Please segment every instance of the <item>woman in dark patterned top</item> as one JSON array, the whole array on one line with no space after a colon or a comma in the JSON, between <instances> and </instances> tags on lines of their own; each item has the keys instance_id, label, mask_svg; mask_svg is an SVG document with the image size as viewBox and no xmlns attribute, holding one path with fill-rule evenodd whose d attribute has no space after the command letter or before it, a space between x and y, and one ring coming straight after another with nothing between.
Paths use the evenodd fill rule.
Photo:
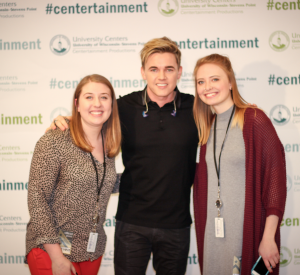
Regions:
<instances>
[{"instance_id":1,"label":"woman in dark patterned top","mask_svg":"<svg viewBox=\"0 0 300 275\"><path fill-rule=\"evenodd\" d=\"M285 157L283 147L270 120L261 110L247 105L240 95L238 91L234 74L229 58L217 54L213 54L198 60L194 72L196 91L194 106L194 116L198 130L201 149L194 184L194 203L195 221L200 268L203 275L212 274L236 274L249 275L254 264L260 255L269 271L279 275L280 243L280 225L284 212L286 196L286 176Z\"/></svg>"},{"instance_id":2,"label":"woman in dark patterned top","mask_svg":"<svg viewBox=\"0 0 300 275\"><path fill-rule=\"evenodd\" d=\"M78 85L74 94L72 116L69 129L63 132L59 130L49 131L37 142L33 156L31 165L28 192L28 201L30 220L27 227L26 242L26 259L32 274L44 274L65 275L76 274L97 275L106 243L106 236L103 228L108 200L115 186L116 179L115 162L114 157L119 153L121 138L121 134L117 104L113 87L107 79L99 75L91 75L83 78ZM42 269L44 273L40 273Z\"/></svg>"}]
</instances>

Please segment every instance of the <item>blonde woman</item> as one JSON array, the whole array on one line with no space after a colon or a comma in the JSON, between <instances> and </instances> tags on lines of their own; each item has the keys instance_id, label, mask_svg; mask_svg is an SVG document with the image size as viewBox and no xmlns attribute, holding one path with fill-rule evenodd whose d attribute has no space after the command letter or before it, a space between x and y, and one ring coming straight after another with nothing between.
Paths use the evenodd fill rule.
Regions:
<instances>
[{"instance_id":1,"label":"blonde woman","mask_svg":"<svg viewBox=\"0 0 300 275\"><path fill-rule=\"evenodd\" d=\"M286 196L286 173L284 149L269 118L259 109L248 105L242 98L238 91L234 74L230 61L227 57L216 54L212 54L198 60L194 72L196 93L193 112L197 127L201 146L199 163L197 166L194 184L194 207L198 249L201 274L251 274L251 268L261 254L267 269L274 274L279 274L280 236L279 226L284 212Z\"/></svg>"}]
</instances>

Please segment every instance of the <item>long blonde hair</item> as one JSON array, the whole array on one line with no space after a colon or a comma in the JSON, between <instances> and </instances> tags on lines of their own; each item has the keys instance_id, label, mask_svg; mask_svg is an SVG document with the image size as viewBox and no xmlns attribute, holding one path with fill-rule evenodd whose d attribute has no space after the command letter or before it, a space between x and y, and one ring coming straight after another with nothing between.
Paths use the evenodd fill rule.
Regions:
<instances>
[{"instance_id":1,"label":"long blonde hair","mask_svg":"<svg viewBox=\"0 0 300 275\"><path fill-rule=\"evenodd\" d=\"M112 100L112 111L110 116L103 126L103 132L105 139L105 144L107 156L111 158L115 156L119 153L120 149L121 141L121 130L118 110L117 103L114 90L110 82L104 77L100 75L94 74L85 77L80 81L74 93L72 107L72 119L70 123L70 131L74 144L81 149L86 152L90 152L94 149L87 140L86 140L82 125L80 111L79 113L75 103L75 99L77 100L77 104L79 104L79 97L82 91L83 86L90 82L101 83L105 85L110 89Z\"/></svg>"},{"instance_id":2,"label":"long blonde hair","mask_svg":"<svg viewBox=\"0 0 300 275\"><path fill-rule=\"evenodd\" d=\"M238 126L243 130L244 120L244 115L247 108L252 106L247 105L247 102L243 99L238 90L236 81L234 73L232 67L231 63L228 57L217 54L212 54L198 60L194 69L193 73L195 85L195 98L194 102L193 111L195 122L198 130L199 140L199 144L206 144L208 140L210 132L211 127L213 122L214 116L210 106L204 103L199 97L197 93L197 80L196 76L199 68L205 64L214 64L218 66L223 69L227 76L232 87L231 94L234 104L236 108L234 117L232 123L232 127Z\"/></svg>"}]
</instances>

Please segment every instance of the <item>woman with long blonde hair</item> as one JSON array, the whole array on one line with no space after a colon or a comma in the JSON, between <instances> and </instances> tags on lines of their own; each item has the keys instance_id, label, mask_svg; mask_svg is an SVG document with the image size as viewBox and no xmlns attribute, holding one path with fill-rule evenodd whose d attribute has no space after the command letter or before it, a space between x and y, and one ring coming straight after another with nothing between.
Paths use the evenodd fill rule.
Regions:
<instances>
[{"instance_id":1,"label":"woman with long blonde hair","mask_svg":"<svg viewBox=\"0 0 300 275\"><path fill-rule=\"evenodd\" d=\"M236 274L249 275L256 260L261 256L268 270L274 274L279 274L280 244L280 232L279 228L284 212L286 196L286 173L284 149L271 122L262 110L248 105L239 93L230 60L223 55L213 54L198 60L194 70L196 92L193 112L198 131L201 148L194 184L194 201L195 221L200 268L203 275L212 274Z\"/></svg>"}]
</instances>

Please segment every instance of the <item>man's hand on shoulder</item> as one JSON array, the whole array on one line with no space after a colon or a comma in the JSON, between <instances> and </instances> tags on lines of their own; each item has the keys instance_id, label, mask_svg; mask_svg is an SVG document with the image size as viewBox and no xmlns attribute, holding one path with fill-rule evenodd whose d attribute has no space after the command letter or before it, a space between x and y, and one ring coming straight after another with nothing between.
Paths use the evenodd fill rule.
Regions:
<instances>
[{"instance_id":1,"label":"man's hand on shoulder","mask_svg":"<svg viewBox=\"0 0 300 275\"><path fill-rule=\"evenodd\" d=\"M50 127L47 128L45 132L46 132L52 129L54 130L57 127L61 130L63 131L67 129L69 126L67 122L66 123L66 119L71 120L72 118L71 116L67 116L65 117L61 116L57 116L53 121L50 126Z\"/></svg>"}]
</instances>

